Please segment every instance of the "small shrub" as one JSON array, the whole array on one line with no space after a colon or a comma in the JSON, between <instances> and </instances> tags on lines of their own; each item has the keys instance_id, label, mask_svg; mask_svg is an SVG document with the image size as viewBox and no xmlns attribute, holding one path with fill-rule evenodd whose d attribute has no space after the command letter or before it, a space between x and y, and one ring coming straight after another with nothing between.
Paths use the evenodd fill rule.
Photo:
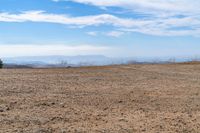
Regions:
<instances>
[{"instance_id":1,"label":"small shrub","mask_svg":"<svg viewBox=\"0 0 200 133\"><path fill-rule=\"evenodd\" d=\"M0 69L3 68L3 62L0 58Z\"/></svg>"}]
</instances>

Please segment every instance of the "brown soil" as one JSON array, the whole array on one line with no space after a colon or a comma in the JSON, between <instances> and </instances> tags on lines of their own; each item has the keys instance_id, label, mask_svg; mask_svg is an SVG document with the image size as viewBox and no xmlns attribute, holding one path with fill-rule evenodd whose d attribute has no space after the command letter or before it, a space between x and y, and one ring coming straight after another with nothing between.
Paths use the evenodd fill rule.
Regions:
<instances>
[{"instance_id":1,"label":"brown soil","mask_svg":"<svg viewBox=\"0 0 200 133\"><path fill-rule=\"evenodd\" d=\"M200 133L200 64L172 64L170 65L126 65L118 66L96 67L75 68L63 69L6 69L0 70L0 132L4 133L8 132L47 133L55 132L62 133L150 133Z\"/></svg>"}]
</instances>

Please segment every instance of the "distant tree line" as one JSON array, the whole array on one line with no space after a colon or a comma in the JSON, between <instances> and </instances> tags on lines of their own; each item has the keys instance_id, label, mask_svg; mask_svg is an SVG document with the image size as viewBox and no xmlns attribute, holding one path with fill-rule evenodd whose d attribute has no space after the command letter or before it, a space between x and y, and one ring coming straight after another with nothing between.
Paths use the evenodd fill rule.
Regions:
<instances>
[{"instance_id":1,"label":"distant tree line","mask_svg":"<svg viewBox=\"0 0 200 133\"><path fill-rule=\"evenodd\" d=\"M3 68L3 62L0 58L0 69Z\"/></svg>"}]
</instances>

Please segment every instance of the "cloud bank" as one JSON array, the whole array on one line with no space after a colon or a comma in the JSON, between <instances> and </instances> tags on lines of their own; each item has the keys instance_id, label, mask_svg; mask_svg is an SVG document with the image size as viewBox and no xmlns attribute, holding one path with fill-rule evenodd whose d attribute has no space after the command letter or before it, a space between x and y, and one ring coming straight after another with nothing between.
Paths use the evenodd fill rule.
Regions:
<instances>
[{"instance_id":1,"label":"cloud bank","mask_svg":"<svg viewBox=\"0 0 200 133\"><path fill-rule=\"evenodd\" d=\"M0 45L0 56L3 57L8 57L25 56L40 56L57 55L67 55L65 56L72 55L76 55L77 53L81 55L81 54L86 55L89 53L92 54L103 54L111 48L103 46L85 45L72 46L62 45L24 45L19 45L15 44L17 45Z\"/></svg>"}]
</instances>

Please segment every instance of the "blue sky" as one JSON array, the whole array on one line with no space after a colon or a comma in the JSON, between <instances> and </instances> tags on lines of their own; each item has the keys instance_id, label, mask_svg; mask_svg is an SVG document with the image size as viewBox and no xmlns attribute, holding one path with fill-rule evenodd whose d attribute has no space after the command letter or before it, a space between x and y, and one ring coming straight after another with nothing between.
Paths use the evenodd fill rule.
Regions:
<instances>
[{"instance_id":1,"label":"blue sky","mask_svg":"<svg viewBox=\"0 0 200 133\"><path fill-rule=\"evenodd\" d=\"M99 0L0 0L0 57L27 56L56 55L103 55L113 57L189 57L200 56L200 8L200 1L182 0Z\"/></svg>"}]
</instances>

